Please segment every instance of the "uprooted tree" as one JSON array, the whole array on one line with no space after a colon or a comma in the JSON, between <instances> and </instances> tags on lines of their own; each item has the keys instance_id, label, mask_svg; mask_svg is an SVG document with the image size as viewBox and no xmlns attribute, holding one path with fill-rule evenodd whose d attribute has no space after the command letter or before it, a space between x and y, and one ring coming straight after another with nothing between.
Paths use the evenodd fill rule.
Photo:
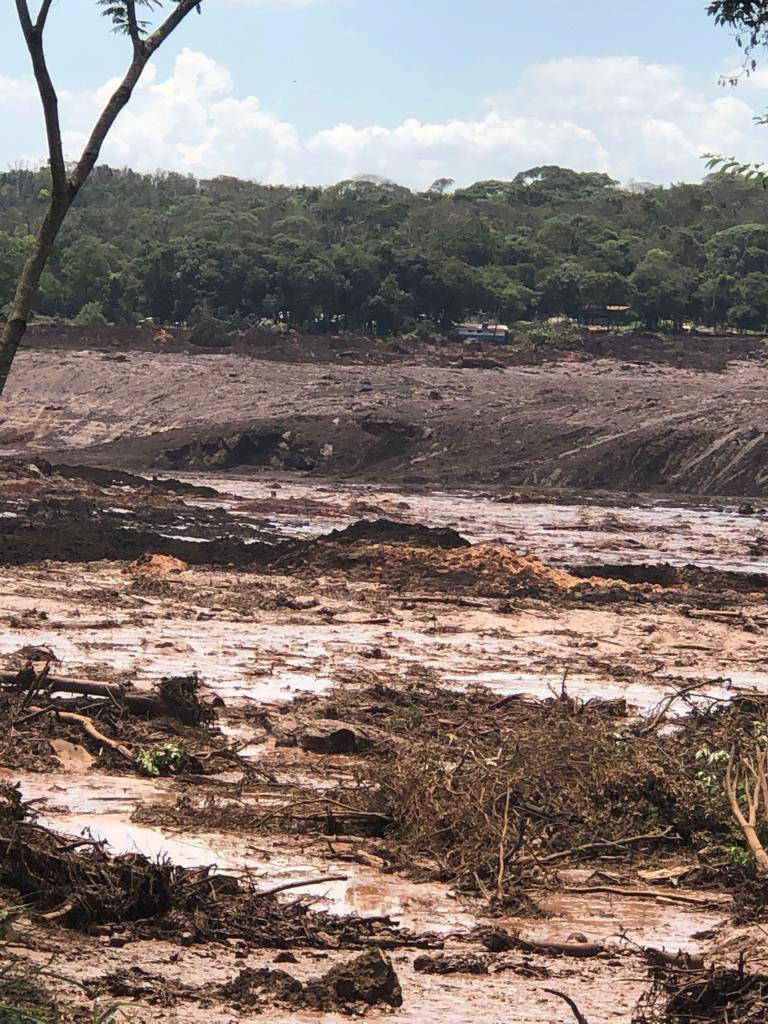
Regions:
<instances>
[{"instance_id":1,"label":"uprooted tree","mask_svg":"<svg viewBox=\"0 0 768 1024\"><path fill-rule=\"evenodd\" d=\"M126 107L151 57L193 10L200 12L204 0L171 0L175 5L155 28L141 16L145 7L148 12L163 8L166 0L95 0L103 13L113 24L115 30L127 36L132 49L130 65L96 121L80 157L71 168L65 163L57 94L48 66L45 50L45 33L54 0L42 0L34 18L28 0L15 0L21 31L30 56L43 110L49 155L51 185L47 210L36 234L34 244L20 276L8 318L0 338L0 392L1 396L16 353L26 331L42 274L68 212L94 167L106 138L121 111Z\"/></svg>"}]
</instances>

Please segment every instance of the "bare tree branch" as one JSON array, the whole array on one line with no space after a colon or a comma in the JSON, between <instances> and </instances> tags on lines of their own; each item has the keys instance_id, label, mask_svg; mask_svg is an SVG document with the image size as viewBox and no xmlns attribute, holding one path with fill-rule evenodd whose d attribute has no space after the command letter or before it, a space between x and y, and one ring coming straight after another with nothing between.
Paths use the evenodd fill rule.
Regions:
<instances>
[{"instance_id":1,"label":"bare tree branch","mask_svg":"<svg viewBox=\"0 0 768 1024\"><path fill-rule=\"evenodd\" d=\"M150 56L194 9L200 11L204 0L180 0L176 7L169 15L165 22L160 25L145 41L145 45Z\"/></svg>"},{"instance_id":2,"label":"bare tree branch","mask_svg":"<svg viewBox=\"0 0 768 1024\"><path fill-rule=\"evenodd\" d=\"M37 26L32 23L28 7L27 0L16 0L16 6L23 33L32 62L34 73L44 112L53 190L55 196L63 196L67 189L67 182L61 135L58 107L58 98L47 65L43 48L43 29L51 3L43 4Z\"/></svg>"},{"instance_id":3,"label":"bare tree branch","mask_svg":"<svg viewBox=\"0 0 768 1024\"><path fill-rule=\"evenodd\" d=\"M587 1020L573 999L566 994L558 990L548 989L544 989L544 991L558 997L567 1003L571 1010L578 1024L588 1024Z\"/></svg>"},{"instance_id":4,"label":"bare tree branch","mask_svg":"<svg viewBox=\"0 0 768 1024\"><path fill-rule=\"evenodd\" d=\"M43 0L35 25L36 30L41 33L43 32L53 1L54 0Z\"/></svg>"},{"instance_id":5,"label":"bare tree branch","mask_svg":"<svg viewBox=\"0 0 768 1024\"><path fill-rule=\"evenodd\" d=\"M136 11L136 4L135 0L126 0L126 15L127 19L128 33L134 45L134 54L142 45Z\"/></svg>"}]
</instances>

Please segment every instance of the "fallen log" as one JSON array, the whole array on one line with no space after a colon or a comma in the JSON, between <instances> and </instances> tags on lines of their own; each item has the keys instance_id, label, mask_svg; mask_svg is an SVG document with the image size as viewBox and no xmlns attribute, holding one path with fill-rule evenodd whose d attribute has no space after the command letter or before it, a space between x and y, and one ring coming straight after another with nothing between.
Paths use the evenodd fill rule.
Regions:
<instances>
[{"instance_id":1,"label":"fallen log","mask_svg":"<svg viewBox=\"0 0 768 1024\"><path fill-rule=\"evenodd\" d=\"M523 939L517 932L508 932L502 929L492 929L480 936L482 944L490 951L495 953L515 950L552 956L564 956L578 958L590 958L598 956L606 952L607 948L600 943L580 942L559 942L555 941Z\"/></svg>"},{"instance_id":2,"label":"fallen log","mask_svg":"<svg viewBox=\"0 0 768 1024\"><path fill-rule=\"evenodd\" d=\"M108 684L80 678L66 678L49 674L40 688L36 690L35 695L45 694L49 695L57 692L108 699L122 704L134 714L153 716L161 716L163 712L163 704L152 694L132 691L119 684ZM0 672L0 683L8 685L26 685L25 678L22 673Z\"/></svg>"}]
</instances>

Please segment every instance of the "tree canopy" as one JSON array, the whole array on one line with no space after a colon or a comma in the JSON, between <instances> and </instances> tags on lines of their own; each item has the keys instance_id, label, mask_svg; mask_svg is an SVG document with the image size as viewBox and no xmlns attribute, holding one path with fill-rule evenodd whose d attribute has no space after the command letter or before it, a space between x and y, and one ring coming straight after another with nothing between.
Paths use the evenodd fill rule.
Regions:
<instances>
[{"instance_id":1,"label":"tree canopy","mask_svg":"<svg viewBox=\"0 0 768 1024\"><path fill-rule=\"evenodd\" d=\"M42 278L35 313L54 318L132 322L149 317L159 322L191 322L213 316L240 326L265 319L311 331L366 330L384 333L445 328L457 320L482 314L505 321L564 315L586 319L640 319L651 327L693 320L700 323L764 329L768 315L768 194L726 174L712 175L703 182L636 192L622 189L607 176L555 167L534 167L510 181L485 181L451 191L441 188L415 192L386 180L349 180L327 188L270 186L229 177L201 180L175 173L141 174L100 165L74 204ZM47 171L15 169L0 174L0 312L10 301L16 276L32 244L31 233L46 203Z\"/></svg>"}]
</instances>

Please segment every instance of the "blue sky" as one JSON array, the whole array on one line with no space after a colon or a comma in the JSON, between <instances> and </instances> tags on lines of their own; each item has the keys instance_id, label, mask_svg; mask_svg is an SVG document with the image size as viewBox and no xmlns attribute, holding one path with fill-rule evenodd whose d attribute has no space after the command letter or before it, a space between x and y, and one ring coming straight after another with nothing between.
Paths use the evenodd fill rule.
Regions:
<instances>
[{"instance_id":1,"label":"blue sky","mask_svg":"<svg viewBox=\"0 0 768 1024\"><path fill-rule=\"evenodd\" d=\"M110 162L149 170L167 168L204 175L227 173L273 181L328 183L357 173L379 173L418 188L445 174L463 184L483 178L506 177L534 164L551 163L607 171L622 180L695 180L704 174L700 154L709 149L759 160L768 149L768 128L754 128L751 117L768 107L768 69L734 91L717 86L718 75L739 65L734 41L706 16L706 0L450 0L204 0L202 16L193 15L158 55L130 109L122 117L102 156ZM125 41L111 34L92 0L55 0L50 25L49 58L60 89L67 150L74 157L112 79L126 62ZM36 99L12 4L7 0L0 9L0 164L37 161L45 152Z\"/></svg>"}]
</instances>

